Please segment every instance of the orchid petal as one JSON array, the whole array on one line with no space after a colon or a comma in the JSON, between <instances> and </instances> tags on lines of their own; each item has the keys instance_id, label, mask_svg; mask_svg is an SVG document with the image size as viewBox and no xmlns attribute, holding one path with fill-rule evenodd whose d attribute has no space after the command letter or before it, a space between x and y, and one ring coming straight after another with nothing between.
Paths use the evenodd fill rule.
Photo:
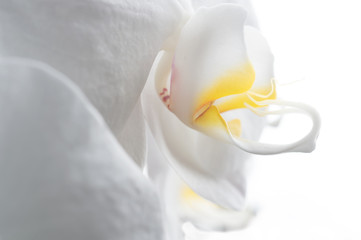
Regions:
<instances>
[{"instance_id":1,"label":"orchid petal","mask_svg":"<svg viewBox=\"0 0 361 240\"><path fill-rule=\"evenodd\" d=\"M247 14L247 17L245 23L246 25L258 28L258 23L252 4L250 0L194 0L192 1L194 9L197 9L203 7L210 7L218 5L227 3L228 4L237 4L237 5L242 7L246 10Z\"/></svg>"},{"instance_id":2,"label":"orchid petal","mask_svg":"<svg viewBox=\"0 0 361 240\"><path fill-rule=\"evenodd\" d=\"M183 16L183 7L177 1L159 0L150 2L145 0L137 1L119 1L105 0L97 1L87 0L83 1L61 0L37 0L29 1L16 0L12 1L0 1L0 23L1 35L0 56L15 56L36 59L47 63L66 75L78 85L102 115L112 130L117 132L121 131L138 99L156 54L162 47L167 38L173 34Z\"/></svg>"},{"instance_id":3,"label":"orchid petal","mask_svg":"<svg viewBox=\"0 0 361 240\"><path fill-rule=\"evenodd\" d=\"M1 239L74 240L122 239L141 240L162 240L162 228L159 202L155 191L123 149L118 144L100 115L85 97L78 87L63 75L46 65L28 60L10 59L12 60L0 60L0 107L1 111L0 126L0 227Z\"/></svg>"}]
</instances>

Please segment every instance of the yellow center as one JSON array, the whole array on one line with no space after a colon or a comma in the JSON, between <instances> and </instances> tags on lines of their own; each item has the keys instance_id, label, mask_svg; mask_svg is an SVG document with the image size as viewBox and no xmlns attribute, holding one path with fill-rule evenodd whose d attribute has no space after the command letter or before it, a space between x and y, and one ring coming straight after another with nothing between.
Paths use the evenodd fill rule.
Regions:
<instances>
[{"instance_id":1,"label":"yellow center","mask_svg":"<svg viewBox=\"0 0 361 240\"><path fill-rule=\"evenodd\" d=\"M271 87L265 88L251 89L255 80L255 73L251 64L249 63L241 68L227 72L225 75L217 79L212 86L201 93L197 101L197 107L193 116L193 121L196 126L206 131L218 129L224 130L234 137L241 137L241 121L238 119L233 119L227 122L222 118L221 113L235 109L245 108L247 104L253 107L265 107L258 105L248 96L251 96L254 100L259 101L276 98L276 92L272 90L271 94L267 94L271 91Z\"/></svg>"}]
</instances>

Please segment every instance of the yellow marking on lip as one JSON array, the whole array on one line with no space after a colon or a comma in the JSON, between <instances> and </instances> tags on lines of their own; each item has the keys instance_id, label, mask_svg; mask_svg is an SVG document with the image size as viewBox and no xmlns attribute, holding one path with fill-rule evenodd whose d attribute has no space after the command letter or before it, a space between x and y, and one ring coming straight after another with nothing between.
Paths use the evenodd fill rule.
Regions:
<instances>
[{"instance_id":1,"label":"yellow marking on lip","mask_svg":"<svg viewBox=\"0 0 361 240\"><path fill-rule=\"evenodd\" d=\"M252 86L254 82L255 78L255 73L253 67L249 62L241 67L229 71L225 74L217 79L211 86L202 93L200 95L197 101L195 113L198 113L204 106L209 104L216 100L226 96L244 93L249 90Z\"/></svg>"},{"instance_id":2,"label":"yellow marking on lip","mask_svg":"<svg viewBox=\"0 0 361 240\"><path fill-rule=\"evenodd\" d=\"M245 103L253 107L264 107L264 105L261 106L248 97L249 94L255 101L262 101L276 98L276 92L272 84L272 88L266 87L263 88L251 89L255 79L255 74L251 64L246 64L241 70L235 71L230 71L226 74L215 81L215 83L208 89L203 92L199 98L198 103L198 107L193 116L193 123L207 132L211 129L220 129L237 138L241 137L241 132L242 132L240 119L234 119L226 122L221 115L221 113L231 110L243 108L246 108Z\"/></svg>"},{"instance_id":3,"label":"yellow marking on lip","mask_svg":"<svg viewBox=\"0 0 361 240\"><path fill-rule=\"evenodd\" d=\"M226 128L227 130L227 124L223 118L221 116L216 106L212 105L210 105L210 107L197 117L194 121L195 124L204 127L215 127Z\"/></svg>"}]
</instances>

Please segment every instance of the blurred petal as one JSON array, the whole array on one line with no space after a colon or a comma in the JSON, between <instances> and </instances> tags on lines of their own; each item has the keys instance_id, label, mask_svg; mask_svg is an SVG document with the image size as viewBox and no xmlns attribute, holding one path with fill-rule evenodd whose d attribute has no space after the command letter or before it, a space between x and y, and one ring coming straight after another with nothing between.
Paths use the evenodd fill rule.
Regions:
<instances>
[{"instance_id":1,"label":"blurred petal","mask_svg":"<svg viewBox=\"0 0 361 240\"><path fill-rule=\"evenodd\" d=\"M47 63L66 75L78 85L102 115L111 129L117 132L121 131L137 101L157 52L161 49L166 39L176 30L183 13L183 7L175 0L159 0L150 2L145 0L134 1L90 0L81 1L63 0L34 0L30 1L14 0L12 1L0 1L0 27L1 31L0 56L15 56L35 59Z\"/></svg>"},{"instance_id":2,"label":"blurred petal","mask_svg":"<svg viewBox=\"0 0 361 240\"><path fill-rule=\"evenodd\" d=\"M181 231L181 227L184 222L190 221L202 229L219 230L231 230L243 228L248 224L254 215L254 210L248 207L241 211L234 211L225 209L214 204L201 197L192 191L177 175L169 166L159 150L151 136L148 135L149 139L148 158L147 165L148 174L153 182L157 186L160 197L163 201L162 205L164 210L166 222L165 223L168 239L185 239Z\"/></svg>"},{"instance_id":3,"label":"blurred petal","mask_svg":"<svg viewBox=\"0 0 361 240\"><path fill-rule=\"evenodd\" d=\"M178 189L177 196L179 197L174 205L178 206L177 210L180 218L185 222L191 222L199 228L203 230L211 230L226 231L239 230L247 227L256 215L256 209L251 207L246 207L240 211L236 211L228 209L223 208L201 197L184 184L178 184L178 186L172 186Z\"/></svg>"},{"instance_id":4,"label":"blurred petal","mask_svg":"<svg viewBox=\"0 0 361 240\"><path fill-rule=\"evenodd\" d=\"M159 201L152 187L129 157L118 144L100 115L85 97L81 91L63 75L48 66L37 62L24 60L0 60L0 107L1 111L0 126L0 228L1 238L5 240L9 239L26 240L32 239L43 240L91 240L108 239L157 240L162 239L162 230Z\"/></svg>"}]
</instances>

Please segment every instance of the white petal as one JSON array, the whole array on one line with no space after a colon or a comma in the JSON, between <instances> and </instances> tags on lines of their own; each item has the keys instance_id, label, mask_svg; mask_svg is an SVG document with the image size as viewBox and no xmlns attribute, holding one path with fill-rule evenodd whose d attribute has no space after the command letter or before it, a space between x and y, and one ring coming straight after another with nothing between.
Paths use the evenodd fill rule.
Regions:
<instances>
[{"instance_id":1,"label":"white petal","mask_svg":"<svg viewBox=\"0 0 361 240\"><path fill-rule=\"evenodd\" d=\"M121 130L136 103L145 82L155 56L165 41L177 27L183 16L183 10L177 1L159 0L150 2L145 0L134 1L92 0L79 1L65 0L37 0L29 1L16 0L12 1L0 1L0 27L1 31L0 56L15 56L36 59L47 63L66 75L80 87L93 104L100 112L112 130L119 131Z\"/></svg>"},{"instance_id":2,"label":"white petal","mask_svg":"<svg viewBox=\"0 0 361 240\"><path fill-rule=\"evenodd\" d=\"M201 7L209 7L217 5L217 4L228 3L236 4L242 6L247 12L247 18L245 22L246 25L252 26L258 28L258 23L252 4L250 0L192 0L193 5L195 9L197 9Z\"/></svg>"},{"instance_id":3,"label":"white petal","mask_svg":"<svg viewBox=\"0 0 361 240\"><path fill-rule=\"evenodd\" d=\"M2 239L35 240L93 240L106 239L157 240L162 239L162 229L159 202L153 188L142 175L138 168L119 145L109 130L102 118L77 87L64 76L49 67L37 62L21 60L11 60L0 63L0 107L1 111L0 126L0 233Z\"/></svg>"}]
</instances>

